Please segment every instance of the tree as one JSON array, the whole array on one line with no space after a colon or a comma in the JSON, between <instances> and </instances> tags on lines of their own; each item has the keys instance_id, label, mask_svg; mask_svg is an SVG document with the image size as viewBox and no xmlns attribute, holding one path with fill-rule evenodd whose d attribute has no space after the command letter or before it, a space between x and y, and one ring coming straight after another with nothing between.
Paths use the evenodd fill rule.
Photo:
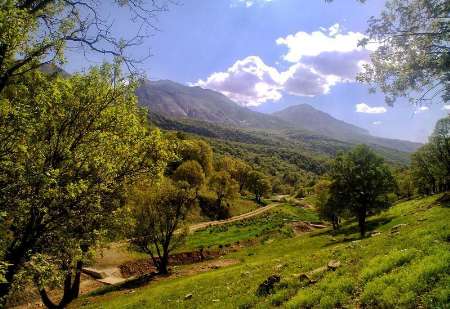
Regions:
<instances>
[{"instance_id":1,"label":"tree","mask_svg":"<svg viewBox=\"0 0 450 309\"><path fill-rule=\"evenodd\" d=\"M319 216L324 219L331 222L334 230L338 230L340 221L339 217L338 208L332 202L330 198L330 189L332 182L326 179L322 179L315 184L314 189L316 200L316 205L319 212Z\"/></svg>"},{"instance_id":2,"label":"tree","mask_svg":"<svg viewBox=\"0 0 450 309\"><path fill-rule=\"evenodd\" d=\"M191 187L195 189L196 194L198 194L198 191L205 182L205 176L203 170L201 166L197 161L190 160L184 162L177 168L172 176L173 179L177 181L183 181L188 183Z\"/></svg>"},{"instance_id":3,"label":"tree","mask_svg":"<svg viewBox=\"0 0 450 309\"><path fill-rule=\"evenodd\" d=\"M257 203L261 203L261 198L270 191L271 187L271 185L269 181L263 173L257 171L253 171L249 173L248 178L248 183L247 185L250 191L255 195L255 199Z\"/></svg>"},{"instance_id":4,"label":"tree","mask_svg":"<svg viewBox=\"0 0 450 309\"><path fill-rule=\"evenodd\" d=\"M217 207L221 207L223 201L234 198L233 197L237 194L238 190L238 184L233 180L228 172L224 171L220 171L218 172L214 172L210 178L209 182L209 186L211 190L215 192L217 197L216 204L217 202Z\"/></svg>"},{"instance_id":5,"label":"tree","mask_svg":"<svg viewBox=\"0 0 450 309\"><path fill-rule=\"evenodd\" d=\"M130 194L130 204L132 211L133 218L135 222L131 236L131 243L136 246L144 252L149 254L155 266L160 274L167 274L170 253L176 248L183 243L187 232L179 229L188 211L191 207L195 199L195 192L185 183L173 184L170 179L166 179L153 189L152 183L144 182Z\"/></svg>"},{"instance_id":6,"label":"tree","mask_svg":"<svg viewBox=\"0 0 450 309\"><path fill-rule=\"evenodd\" d=\"M206 176L210 175L213 169L212 167L213 163L213 153L211 147L205 141L201 140L184 140L180 148L180 155L183 161L194 160L198 162L201 166Z\"/></svg>"},{"instance_id":7,"label":"tree","mask_svg":"<svg viewBox=\"0 0 450 309\"><path fill-rule=\"evenodd\" d=\"M334 207L340 212L347 212L349 215L357 217L361 236L364 237L366 230L366 218L368 214L387 208L391 205L387 195L394 189L394 181L389 169L384 163L383 159L377 155L365 145L359 145L349 152L344 154L338 155L333 164L330 174L332 181L330 188L330 198Z\"/></svg>"},{"instance_id":8,"label":"tree","mask_svg":"<svg viewBox=\"0 0 450 309\"><path fill-rule=\"evenodd\" d=\"M239 185L239 192L242 192L247 181L248 174L251 170L251 168L248 164L241 160L228 156L224 156L219 158L216 164L216 170L222 170L227 171L230 175Z\"/></svg>"},{"instance_id":9,"label":"tree","mask_svg":"<svg viewBox=\"0 0 450 309\"><path fill-rule=\"evenodd\" d=\"M25 270L35 256L46 257L64 278L64 296L58 304L53 303L47 295L44 275L37 273L36 283L44 303L49 307L63 307L78 296L81 269L90 249L99 242L115 221L117 212L123 204L124 188L137 177L147 173L149 177L158 178L173 152L169 143L158 130L149 130L145 113L138 108L134 91L136 84L133 80L123 81L118 70L118 66L106 65L93 69L86 75L74 75L69 78L51 78L35 70L25 75L20 85L7 85L1 98L4 109L0 115L0 140L9 140L0 146L0 198L1 212L5 212L6 229L9 237L1 243L5 246L0 259L9 265L5 272L6 282L0 283L0 297L4 304L19 271Z\"/></svg>"},{"instance_id":10,"label":"tree","mask_svg":"<svg viewBox=\"0 0 450 309\"><path fill-rule=\"evenodd\" d=\"M167 10L166 2L141 0L135 1L111 1L110 5L129 9L131 20L141 24L139 32L127 38L118 38L112 35L111 30L113 20L103 13L102 3L95 0L72 1L68 0L9 0L0 2L0 95L6 85L20 82L23 75L32 70L36 70L44 64L53 63L63 63L65 59L64 52L66 47L76 48L85 53L91 51L108 56L121 58L131 71L136 71L135 64L142 62L145 58L137 59L129 53L129 47L141 44L144 38L148 37L150 30L155 28L152 23L159 12Z\"/></svg>"},{"instance_id":11,"label":"tree","mask_svg":"<svg viewBox=\"0 0 450 309\"><path fill-rule=\"evenodd\" d=\"M371 83L373 91L377 85L385 94L386 102L391 105L399 97L407 97L416 104L429 103L439 98L446 103L450 98L450 48L448 43L450 39L450 25L448 13L450 9L450 2L446 0L388 0L379 18L372 17L369 21L368 38L359 43L364 45L372 41L380 45L371 56L371 63L364 66L366 70L357 78L361 81Z\"/></svg>"},{"instance_id":12,"label":"tree","mask_svg":"<svg viewBox=\"0 0 450 309\"><path fill-rule=\"evenodd\" d=\"M450 183L450 116L449 116L438 121L434 131L429 140L429 142L420 148L412 155L411 162L411 168L414 181L420 193L431 194L446 191L449 189Z\"/></svg>"}]
</instances>

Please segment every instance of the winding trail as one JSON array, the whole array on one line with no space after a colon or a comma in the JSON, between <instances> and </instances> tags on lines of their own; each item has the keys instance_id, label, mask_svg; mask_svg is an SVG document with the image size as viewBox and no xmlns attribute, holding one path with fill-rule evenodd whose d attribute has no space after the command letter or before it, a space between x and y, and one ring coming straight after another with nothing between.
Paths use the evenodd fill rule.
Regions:
<instances>
[{"instance_id":1,"label":"winding trail","mask_svg":"<svg viewBox=\"0 0 450 309\"><path fill-rule=\"evenodd\" d=\"M242 220L257 216L272 209L277 206L281 205L283 203L275 202L263 207L262 207L250 212L239 215L226 219L222 220L210 221L194 224L189 226L189 231L192 232L202 229L204 229L213 226L217 226L227 224L233 222Z\"/></svg>"}]
</instances>

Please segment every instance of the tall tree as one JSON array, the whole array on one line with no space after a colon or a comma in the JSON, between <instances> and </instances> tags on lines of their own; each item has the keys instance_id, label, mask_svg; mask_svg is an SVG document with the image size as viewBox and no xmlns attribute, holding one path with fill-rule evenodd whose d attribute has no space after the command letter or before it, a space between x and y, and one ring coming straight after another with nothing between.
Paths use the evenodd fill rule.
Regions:
<instances>
[{"instance_id":1,"label":"tall tree","mask_svg":"<svg viewBox=\"0 0 450 309\"><path fill-rule=\"evenodd\" d=\"M64 53L65 47L76 48L85 53L91 51L107 56L120 57L131 71L136 71L136 64L144 60L146 58L137 58L130 55L129 47L139 45L149 35L149 31L155 28L153 22L158 13L167 10L167 3L163 1L152 1L140 0L130 1L114 0L109 3L129 10L130 19L139 24L139 31L129 37L123 38L115 37L110 30L114 21L105 14L104 3L94 0L73 1L69 0L7 0L0 2L0 94L7 84L14 83L20 80L24 74L41 66L48 63L63 63L65 59Z\"/></svg>"},{"instance_id":2,"label":"tall tree","mask_svg":"<svg viewBox=\"0 0 450 309\"><path fill-rule=\"evenodd\" d=\"M394 189L394 180L389 169L384 163L383 159L377 155L365 145L359 145L349 152L338 156L334 162L330 174L332 181L330 188L330 199L334 207L357 218L361 236L364 237L366 230L366 218L368 214L390 207L390 202L387 195Z\"/></svg>"},{"instance_id":3,"label":"tall tree","mask_svg":"<svg viewBox=\"0 0 450 309\"><path fill-rule=\"evenodd\" d=\"M383 11L379 17L373 17L369 19L368 38L359 43L364 45L371 41L380 44L378 48L371 56L371 63L365 66L365 71L359 76L359 80L372 84L372 91L378 86L385 94L386 102L391 105L399 97L407 97L416 104L428 103L439 100L446 102L450 99L450 48L449 44L450 38L450 22L449 18L450 4L449 0L387 0Z\"/></svg>"},{"instance_id":4,"label":"tall tree","mask_svg":"<svg viewBox=\"0 0 450 309\"><path fill-rule=\"evenodd\" d=\"M189 160L184 162L177 168L172 176L173 179L177 181L182 181L187 182L195 191L197 195L201 187L205 182L205 177L202 166L198 162L193 160Z\"/></svg>"},{"instance_id":5,"label":"tall tree","mask_svg":"<svg viewBox=\"0 0 450 309\"><path fill-rule=\"evenodd\" d=\"M116 212L123 204L124 186L143 173L155 178L161 174L172 153L168 142L158 130L152 131L148 128L145 113L138 108L134 91L136 84L133 80L124 81L121 77L117 66L105 65L100 68L94 68L86 75L75 75L69 78L51 78L35 70L25 75L20 85L10 85L5 89L2 103L5 107L0 115L0 139L9 142L0 146L0 211L4 212L8 238L4 241L1 260L8 264L5 274L6 282L0 283L0 297L4 303L18 272L22 270L35 255L50 256L53 263L63 271L66 282L62 301L55 304L47 297L44 280L37 280L38 288L46 305L63 307L78 295L80 273L84 258L91 247L98 243L104 233L110 226Z\"/></svg>"}]
</instances>

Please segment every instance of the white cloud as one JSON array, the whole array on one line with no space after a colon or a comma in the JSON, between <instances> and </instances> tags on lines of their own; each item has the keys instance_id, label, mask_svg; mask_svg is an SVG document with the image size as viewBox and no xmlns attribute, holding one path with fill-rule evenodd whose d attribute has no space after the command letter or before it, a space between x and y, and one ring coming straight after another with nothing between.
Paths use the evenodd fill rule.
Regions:
<instances>
[{"instance_id":1,"label":"white cloud","mask_svg":"<svg viewBox=\"0 0 450 309\"><path fill-rule=\"evenodd\" d=\"M255 4L263 4L271 2L273 0L238 0L236 1L237 0L233 1L232 2L231 6L234 7L238 4L242 4L246 7L248 8L253 6Z\"/></svg>"},{"instance_id":2,"label":"white cloud","mask_svg":"<svg viewBox=\"0 0 450 309\"><path fill-rule=\"evenodd\" d=\"M442 110L446 110L450 111L450 105L444 105L442 109Z\"/></svg>"},{"instance_id":3,"label":"white cloud","mask_svg":"<svg viewBox=\"0 0 450 309\"><path fill-rule=\"evenodd\" d=\"M198 80L195 85L221 92L233 100L245 106L256 106L268 101L279 101L285 93L292 95L312 97L329 93L332 87L339 83L354 82L357 74L362 70L362 65L370 61L369 56L370 50L357 46L359 40L365 37L362 33L356 32L343 33L340 25L336 23L328 28L324 28L310 33L300 32L276 40L276 44L288 46L288 51L282 58L291 64L284 72L278 69L282 64L275 62L276 67L267 65L257 56L250 56L237 61L225 71L213 73L204 80ZM269 2L273 0L235 0L249 7L256 3ZM375 113L386 112L385 107L371 108L367 106L366 113Z\"/></svg>"},{"instance_id":4,"label":"white cloud","mask_svg":"<svg viewBox=\"0 0 450 309\"><path fill-rule=\"evenodd\" d=\"M312 68L308 66L301 63L297 63L281 74L283 83L283 89L288 93L292 95L303 96L315 96L328 93L330 89L336 82L335 78L322 75Z\"/></svg>"},{"instance_id":5,"label":"white cloud","mask_svg":"<svg viewBox=\"0 0 450 309\"><path fill-rule=\"evenodd\" d=\"M288 49L288 52L283 56L284 60L295 63L301 60L305 56L317 56L325 52L338 52L345 53L363 50L363 48L358 46L358 42L367 36L359 32L353 32L341 33L340 26L339 24L335 24L327 29L321 28L321 30L309 33L301 31L295 34L291 34L285 37L281 37L276 40L277 45L285 45ZM366 49L372 49L376 47L371 46Z\"/></svg>"},{"instance_id":6,"label":"white cloud","mask_svg":"<svg viewBox=\"0 0 450 309\"><path fill-rule=\"evenodd\" d=\"M385 107L381 106L372 107L368 105L365 103L360 103L355 105L356 109L356 112L360 113L377 114L386 113L387 111L387 109Z\"/></svg>"},{"instance_id":7,"label":"white cloud","mask_svg":"<svg viewBox=\"0 0 450 309\"><path fill-rule=\"evenodd\" d=\"M275 68L268 66L257 56L250 56L242 60L239 60L224 72L217 72L212 74L205 80L199 80L195 85L205 88L208 88L222 93L231 99L245 106L256 106L269 100L276 101L282 97L280 91L282 87L281 75Z\"/></svg>"},{"instance_id":8,"label":"white cloud","mask_svg":"<svg viewBox=\"0 0 450 309\"><path fill-rule=\"evenodd\" d=\"M382 123L381 121L380 121L375 121L371 123L376 126L383 124Z\"/></svg>"},{"instance_id":9,"label":"white cloud","mask_svg":"<svg viewBox=\"0 0 450 309\"><path fill-rule=\"evenodd\" d=\"M422 106L418 108L414 111L414 114L417 114L425 112L429 110L429 107L426 106Z\"/></svg>"}]
</instances>

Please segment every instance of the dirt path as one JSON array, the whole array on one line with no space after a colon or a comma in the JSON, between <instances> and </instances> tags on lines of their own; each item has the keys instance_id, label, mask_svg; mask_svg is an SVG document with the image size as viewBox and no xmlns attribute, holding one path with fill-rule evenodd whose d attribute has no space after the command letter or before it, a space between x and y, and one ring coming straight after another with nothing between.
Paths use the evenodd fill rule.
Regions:
<instances>
[{"instance_id":1,"label":"dirt path","mask_svg":"<svg viewBox=\"0 0 450 309\"><path fill-rule=\"evenodd\" d=\"M212 221L204 222L196 224L189 226L189 231L192 232L202 229L207 228L212 226L216 226L225 224L250 218L261 214L275 207L280 205L281 203L276 202L268 205L264 207L259 208L253 211L236 216L232 217L228 219Z\"/></svg>"}]
</instances>

